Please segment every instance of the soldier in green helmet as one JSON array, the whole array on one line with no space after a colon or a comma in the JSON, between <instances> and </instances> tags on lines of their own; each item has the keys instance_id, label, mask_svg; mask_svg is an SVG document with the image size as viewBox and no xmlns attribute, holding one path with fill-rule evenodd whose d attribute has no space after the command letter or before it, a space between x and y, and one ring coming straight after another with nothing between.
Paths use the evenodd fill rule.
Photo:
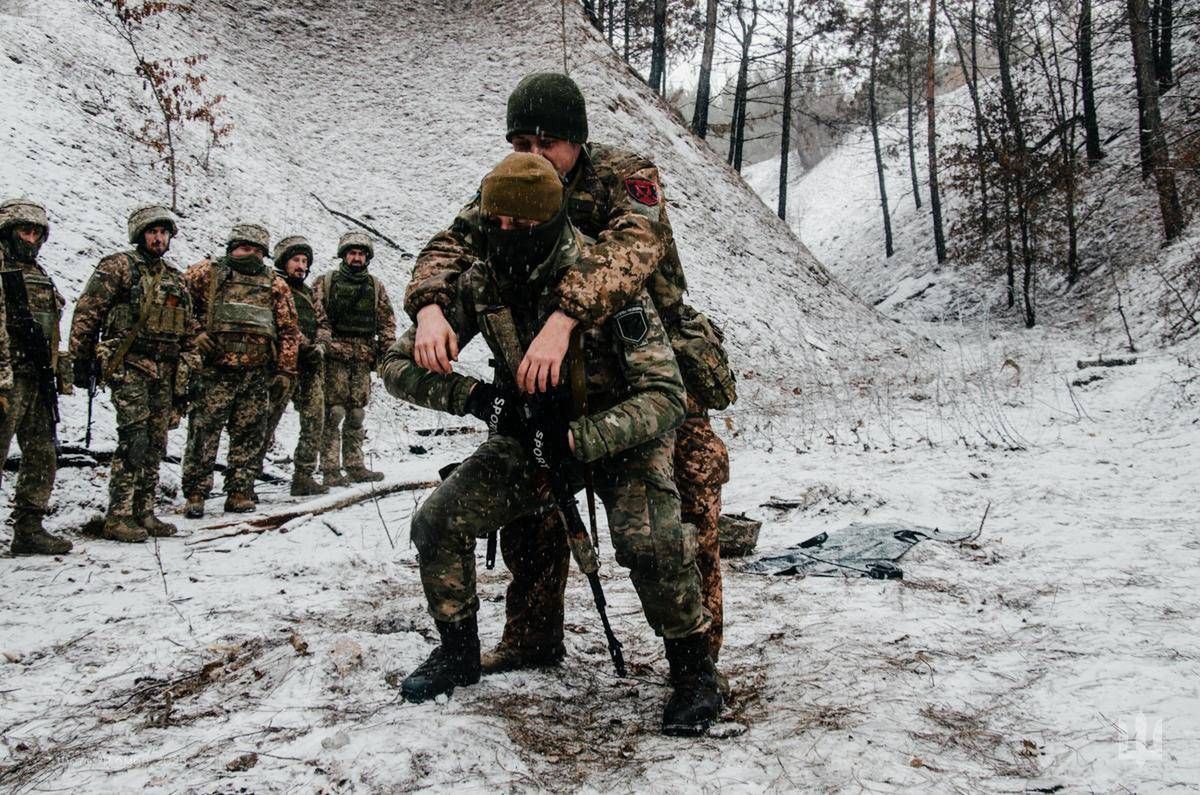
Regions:
<instances>
[{"instance_id":1,"label":"soldier in green helmet","mask_svg":"<svg viewBox=\"0 0 1200 795\"><path fill-rule=\"evenodd\" d=\"M656 166L632 151L590 142L585 100L578 86L566 75L541 71L523 78L507 100L507 138L515 151L541 155L553 164L566 189L567 212L572 223L593 242L584 245L577 261L555 285L556 307L528 348L521 367L518 387L528 393L543 391L559 381L568 338L575 326L601 324L645 289L651 297L676 351L688 395L687 418L676 434L675 475L685 520L699 528L699 563L706 607L713 618L708 629L709 652L715 661L722 645L723 599L717 530L722 486L729 478L728 452L711 427L708 410L725 408L736 396L733 373L726 360L719 331L705 316L683 302L686 284ZM507 622L501 642L482 659L485 672L556 664L563 656L563 599L569 562L563 527L551 516L524 517L500 531L500 548L513 575L506 599ZM458 338L443 314L459 276L485 254L487 239L477 197L463 208L448 229L436 234L419 254L406 295L405 309L416 323L414 362L434 372L447 374L458 353Z\"/></svg>"},{"instance_id":2,"label":"soldier in green helmet","mask_svg":"<svg viewBox=\"0 0 1200 795\"><path fill-rule=\"evenodd\" d=\"M395 316L387 291L380 280L367 271L374 254L374 245L370 235L352 230L339 239L337 255L342 261L336 270L323 274L315 284L314 297L327 313L332 332L330 351L327 357L325 390L326 412L322 459L323 481L326 486L339 486L354 482L380 481L384 474L365 467L363 452L365 411L370 395L370 375L395 339Z\"/></svg>"},{"instance_id":3,"label":"soldier in green helmet","mask_svg":"<svg viewBox=\"0 0 1200 795\"><path fill-rule=\"evenodd\" d=\"M302 338L298 358L299 377L288 392L272 397L267 430L259 460L259 470L289 401L293 402L299 415L300 431L293 458L294 470L290 491L293 496L307 496L327 493L329 488L313 479L322 443L325 413L324 383L325 379L325 357L331 342L330 326L322 304L316 301L312 290L305 282L312 265L313 249L308 240L301 236L290 236L279 241L272 252L275 269L286 281L291 290Z\"/></svg>"},{"instance_id":4,"label":"soldier in green helmet","mask_svg":"<svg viewBox=\"0 0 1200 795\"><path fill-rule=\"evenodd\" d=\"M160 463L165 455L168 431L178 399L186 389L184 361L194 343L195 327L191 300L181 272L164 258L178 229L174 215L167 207L152 205L135 209L128 218L128 242L135 248L102 258L76 304L71 326L70 349L73 357L75 386L86 389L94 381L109 388L116 416L118 444L110 472L109 505L103 531L105 538L125 542L142 542L149 536L173 536L178 528L155 515Z\"/></svg>"},{"instance_id":5,"label":"soldier in green helmet","mask_svg":"<svg viewBox=\"0 0 1200 795\"><path fill-rule=\"evenodd\" d=\"M67 393L71 377L59 377L59 324L65 302L47 271L39 263L39 254L51 231L45 207L27 199L11 199L0 203L0 266L2 273L4 312L6 356L0 357L0 462L5 460L14 435L22 454L12 505L12 554L63 554L71 550L72 544L47 532L42 525L56 476L56 393ZM37 363L48 363L49 372Z\"/></svg>"},{"instance_id":6,"label":"soldier in green helmet","mask_svg":"<svg viewBox=\"0 0 1200 795\"><path fill-rule=\"evenodd\" d=\"M213 260L204 260L190 267L184 277L200 327L195 344L203 358L204 368L194 390L204 399L197 401L190 415L182 476L188 518L198 518L204 515L205 500L213 484L213 469L222 431L228 429L229 447L225 478L226 512L248 512L254 510L253 483L257 474L271 400L286 394L295 380L301 336L291 289L265 262L269 252L269 234L261 224L241 223L234 225L227 239L226 256Z\"/></svg>"}]
</instances>

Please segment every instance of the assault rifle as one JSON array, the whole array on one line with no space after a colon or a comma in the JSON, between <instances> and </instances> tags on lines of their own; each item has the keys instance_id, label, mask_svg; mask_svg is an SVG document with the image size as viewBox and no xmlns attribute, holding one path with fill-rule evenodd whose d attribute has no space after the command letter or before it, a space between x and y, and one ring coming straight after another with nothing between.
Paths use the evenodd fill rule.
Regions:
<instances>
[{"instance_id":1,"label":"assault rifle","mask_svg":"<svg viewBox=\"0 0 1200 795\"><path fill-rule=\"evenodd\" d=\"M549 428L565 425L570 415L570 395L563 390L557 389L549 393L531 396L525 403L526 418L531 431L530 438L523 440L535 464L535 485L539 490L539 496L550 496L566 529L568 543L577 565L588 581L607 641L609 653L618 676L626 676L622 645L613 632L606 610L607 604L599 577L599 556L581 516L561 453L557 456L545 434ZM514 382L522 356L519 340L511 312L508 308L492 308L483 316L482 321L503 350L503 357ZM582 366L577 332L568 355L568 365ZM594 499L589 492L589 508L594 530ZM587 486L590 492L590 476Z\"/></svg>"},{"instance_id":2,"label":"assault rifle","mask_svg":"<svg viewBox=\"0 0 1200 795\"><path fill-rule=\"evenodd\" d=\"M4 294L9 297L10 316L7 321L14 332L13 347L22 351L34 369L39 396L51 418L51 433L56 451L59 446L57 427L60 420L58 401L57 372L53 362L52 341L46 338L42 328L33 315L29 305L27 292L22 271L18 269L0 270Z\"/></svg>"},{"instance_id":3,"label":"assault rifle","mask_svg":"<svg viewBox=\"0 0 1200 795\"><path fill-rule=\"evenodd\" d=\"M87 416L84 445L85 449L90 450L90 445L92 433L93 413L93 404L95 396L98 391L98 380L99 374L97 362L93 359L90 363L89 368L87 386L87 394L88 398L87 407Z\"/></svg>"}]
</instances>

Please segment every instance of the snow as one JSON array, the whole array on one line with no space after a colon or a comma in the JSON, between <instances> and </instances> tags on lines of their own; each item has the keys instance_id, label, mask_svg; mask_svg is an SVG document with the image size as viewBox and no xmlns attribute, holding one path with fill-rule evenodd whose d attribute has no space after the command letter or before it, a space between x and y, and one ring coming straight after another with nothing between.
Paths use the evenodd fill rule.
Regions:
<instances>
[{"instance_id":1,"label":"snow","mask_svg":"<svg viewBox=\"0 0 1200 795\"><path fill-rule=\"evenodd\" d=\"M658 735L667 664L602 528L605 590L632 676L614 677L584 578L572 573L567 600L567 658L561 668L493 676L436 703L405 705L383 679L388 670L411 671L434 646L407 525L425 490L399 492L263 532L232 535L215 497L205 520L182 520L182 537L128 547L73 534L77 551L59 560L0 557L0 787L22 791L387 791L417 789L674 790L1153 791L1200 786L1200 629L1194 494L1200 354L1197 342L1140 352L1135 366L1077 370L1076 360L1120 352L1084 324L1019 331L986 315L961 322L884 321L833 280L713 155L704 153L574 20L570 61L599 114L596 139L632 143L662 165L695 302L727 322L744 398L715 422L734 454L725 507L764 520L758 549L765 554L855 521L900 521L957 531L983 529L972 545L921 544L906 557L904 582L757 577L726 563L727 644L720 662L734 689L719 735L688 741ZM236 212L252 212L280 233L299 226L329 250L341 228L306 196L313 189L334 206L370 217L411 251L450 216L498 151L499 128L468 122L498 118L513 74L560 59L557 5L532 15L516 5L295 3L288 9L202 3L189 35L202 43L239 124L232 150L218 152L214 175L192 174L180 261L210 250ZM155 191L151 177L121 170L125 155L69 98L93 77L102 29L77 4L21 2L0 18L6 78L1 85L4 189L46 197L56 224L45 257L72 299L100 253L119 245L124 211ZM419 436L420 429L466 423L400 405L377 391L368 415L370 461L394 483L425 480L478 445L481 434ZM103 506L105 469L61 471L50 526L72 527ZM480 569L482 642L492 644L502 628L505 571ZM313 512L349 490L306 502L288 497L284 485L261 485L265 509ZM398 297L410 263L384 248L375 266ZM821 223L847 237L865 237L866 216L850 211ZM82 400L66 397L65 440L82 435ZM806 508L783 512L761 506L772 497L804 497ZM278 445L268 471L287 475L284 445ZM102 446L113 443L107 414L96 420ZM827 200L852 182L827 174ZM178 489L178 467L164 466L165 490ZM278 435L294 439L290 415Z\"/></svg>"}]
</instances>

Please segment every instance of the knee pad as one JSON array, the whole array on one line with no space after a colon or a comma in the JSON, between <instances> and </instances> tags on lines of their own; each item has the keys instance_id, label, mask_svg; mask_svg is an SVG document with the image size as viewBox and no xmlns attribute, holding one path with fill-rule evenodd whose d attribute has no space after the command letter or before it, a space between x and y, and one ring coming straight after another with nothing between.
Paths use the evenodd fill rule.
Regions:
<instances>
[{"instance_id":1,"label":"knee pad","mask_svg":"<svg viewBox=\"0 0 1200 795\"><path fill-rule=\"evenodd\" d=\"M419 555L424 556L430 554L434 546L436 535L436 524L425 508L425 503L414 513L410 528L410 540L416 548Z\"/></svg>"},{"instance_id":2,"label":"knee pad","mask_svg":"<svg viewBox=\"0 0 1200 795\"><path fill-rule=\"evenodd\" d=\"M327 425L334 426L338 426L346 418L347 414L346 408L341 405L333 405L328 407L327 411L326 420Z\"/></svg>"},{"instance_id":3,"label":"knee pad","mask_svg":"<svg viewBox=\"0 0 1200 795\"><path fill-rule=\"evenodd\" d=\"M139 469L148 463L151 449L149 429L143 422L125 426L118 429L118 452L129 467Z\"/></svg>"},{"instance_id":4,"label":"knee pad","mask_svg":"<svg viewBox=\"0 0 1200 795\"><path fill-rule=\"evenodd\" d=\"M347 425L353 428L361 428L365 420L365 409L360 407L356 407L351 409L346 413Z\"/></svg>"}]
</instances>

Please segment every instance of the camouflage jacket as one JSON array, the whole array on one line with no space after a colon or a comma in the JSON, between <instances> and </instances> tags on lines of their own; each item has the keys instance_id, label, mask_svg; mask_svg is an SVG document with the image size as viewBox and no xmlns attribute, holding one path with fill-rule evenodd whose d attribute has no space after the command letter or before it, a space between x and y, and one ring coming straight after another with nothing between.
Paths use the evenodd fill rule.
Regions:
<instances>
[{"instance_id":1,"label":"camouflage jacket","mask_svg":"<svg viewBox=\"0 0 1200 795\"><path fill-rule=\"evenodd\" d=\"M35 278L40 286L26 282L30 308L36 317L45 317L43 329L50 342L52 359L57 352L60 340L60 328L62 312L66 302L47 271L36 262L20 262L4 246L0 244L0 268L22 271L26 279ZM20 346L12 344L13 330L6 328L7 345L9 365L14 374L32 372L32 367ZM7 316L11 296L4 296L6 316L6 323L13 322L13 318Z\"/></svg>"},{"instance_id":2,"label":"camouflage jacket","mask_svg":"<svg viewBox=\"0 0 1200 795\"><path fill-rule=\"evenodd\" d=\"M271 293L272 311L276 330L274 370L294 377L297 373L298 355L301 339L298 322L290 288L282 277L270 270L273 276ZM205 322L208 312L208 296L215 263L208 258L189 267L183 277L191 297L197 332L205 331ZM222 351L213 360L205 363L211 366L238 368L247 367L247 362L244 354Z\"/></svg>"},{"instance_id":3,"label":"camouflage jacket","mask_svg":"<svg viewBox=\"0 0 1200 795\"><path fill-rule=\"evenodd\" d=\"M294 303L297 295L303 296L300 300L306 298L311 302L316 320L316 336L310 340L302 331L301 336L301 353L307 353L311 348L319 347L329 350L332 340L330 324L322 301L317 300L314 289L308 285L303 283L295 284L285 278L293 295Z\"/></svg>"},{"instance_id":4,"label":"camouflage jacket","mask_svg":"<svg viewBox=\"0 0 1200 795\"><path fill-rule=\"evenodd\" d=\"M10 349L10 345L6 322L5 307L5 301L2 282L0 285L0 393L5 393L12 389L14 385ZM0 248L0 270L4 269L4 254Z\"/></svg>"},{"instance_id":5,"label":"camouflage jacket","mask_svg":"<svg viewBox=\"0 0 1200 795\"><path fill-rule=\"evenodd\" d=\"M585 462L606 458L671 431L685 419L685 392L671 346L648 292L643 290L604 323L586 327L583 332L583 360L590 413L571 422L578 458ZM485 262L478 262L452 283L445 314L464 348L475 335L482 335L498 361L508 361L502 341L497 338L487 316L498 306L511 309L522 349L528 346L546 318L557 306L557 288L564 275L577 266L585 240L568 224L556 253L536 269L528 285L508 282ZM390 394L419 405L463 416L467 398L479 380L459 374L439 375L418 367L413 360L414 326L386 353L380 373ZM498 366L497 381L511 389L511 375Z\"/></svg>"},{"instance_id":6,"label":"camouflage jacket","mask_svg":"<svg viewBox=\"0 0 1200 795\"><path fill-rule=\"evenodd\" d=\"M178 352L191 349L197 328L191 309L190 295L184 285L182 272L165 260L149 261L137 250L110 255L102 259L89 279L75 306L70 330L69 349L75 360L89 360L97 357L98 339L112 340L110 355L132 329L116 329L115 314L128 313L126 326L134 322L141 309L132 305L135 300L134 265L144 274L143 279L158 276L158 297L179 314L181 333L163 336L157 345L138 345L138 341L145 341L145 333L129 349L123 363L154 379L169 376Z\"/></svg>"},{"instance_id":7,"label":"camouflage jacket","mask_svg":"<svg viewBox=\"0 0 1200 795\"><path fill-rule=\"evenodd\" d=\"M369 362L376 368L384 353L396 342L396 326L395 313L385 286L379 278L371 275L375 290L375 338L342 336L332 331L329 353L332 358L347 361ZM326 273L314 281L313 292L315 303L322 308L322 312L328 316L328 296L324 293L331 273ZM332 328L333 318L327 317Z\"/></svg>"},{"instance_id":8,"label":"camouflage jacket","mask_svg":"<svg viewBox=\"0 0 1200 795\"><path fill-rule=\"evenodd\" d=\"M586 144L574 171L567 179L568 214L575 227L595 242L584 249L576 264L565 273L554 289L556 307L587 325L601 324L646 288L665 323L672 326L687 287L661 189L657 168L649 161L631 152L597 144ZM457 277L486 255L477 196L462 209L449 228L435 235L419 254L405 298L405 310L415 320L417 310L433 302L445 308L452 303L453 283Z\"/></svg>"}]
</instances>

